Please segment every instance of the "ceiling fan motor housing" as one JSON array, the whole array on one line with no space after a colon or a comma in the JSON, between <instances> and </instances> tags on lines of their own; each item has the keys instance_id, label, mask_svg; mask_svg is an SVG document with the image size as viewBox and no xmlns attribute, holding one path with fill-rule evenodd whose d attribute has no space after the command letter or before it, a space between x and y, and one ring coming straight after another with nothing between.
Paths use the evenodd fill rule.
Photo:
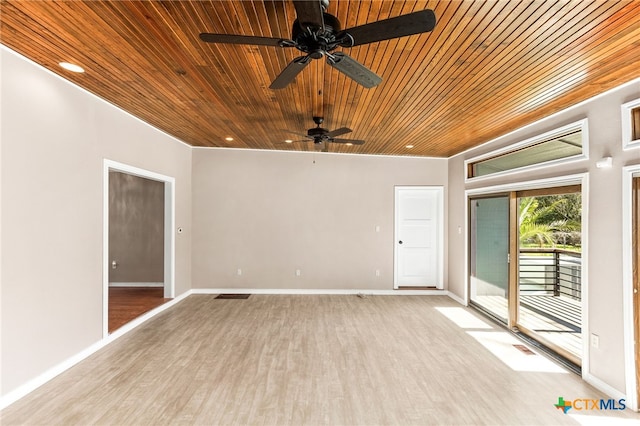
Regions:
<instances>
[{"instance_id":1,"label":"ceiling fan motor housing","mask_svg":"<svg viewBox=\"0 0 640 426\"><path fill-rule=\"evenodd\" d=\"M328 52L335 50L340 44L342 40L336 36L341 30L340 23L336 17L327 13L323 13L324 27L324 31L320 28L309 30L302 27L297 18L293 23L291 39L295 42L295 46L303 52L308 54L314 59L320 59Z\"/></svg>"},{"instance_id":2,"label":"ceiling fan motor housing","mask_svg":"<svg viewBox=\"0 0 640 426\"><path fill-rule=\"evenodd\" d=\"M317 138L321 138L328 133L328 130L320 127L318 127L314 128L308 129L307 134L310 137Z\"/></svg>"}]
</instances>

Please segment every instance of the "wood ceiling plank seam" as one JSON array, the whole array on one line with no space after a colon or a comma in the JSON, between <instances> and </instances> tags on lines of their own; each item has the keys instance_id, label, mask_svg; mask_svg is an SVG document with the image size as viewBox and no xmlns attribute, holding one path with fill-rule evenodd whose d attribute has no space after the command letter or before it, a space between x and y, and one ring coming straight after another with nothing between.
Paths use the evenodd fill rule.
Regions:
<instances>
[{"instance_id":1,"label":"wood ceiling plank seam","mask_svg":"<svg viewBox=\"0 0 640 426\"><path fill-rule=\"evenodd\" d=\"M428 108L430 107L424 108L421 106L412 105L415 110L418 111L422 110L424 115L425 114L429 116L431 120L434 120L433 113L435 112L432 110ZM415 138L415 136L410 134L406 137ZM449 85L453 84L453 78L451 82ZM476 42L474 39L474 43Z\"/></svg>"},{"instance_id":2,"label":"wood ceiling plank seam","mask_svg":"<svg viewBox=\"0 0 640 426\"><path fill-rule=\"evenodd\" d=\"M271 136L274 132L273 125L281 116L276 109L267 107L263 102L263 105L255 104L254 112L256 116L266 115L266 121L260 127L264 132L257 144L258 147L268 147L272 148L274 145L270 142ZM253 21L250 13L248 17L252 30L256 32L254 26L265 27L269 27L267 16L267 11L264 2L258 3L250 3L256 19ZM275 56L275 51L279 48L272 48L264 47L260 49L262 54L259 58L255 55L251 55L255 62L257 74L264 75L264 72L258 71L267 69L267 61L262 58L265 56ZM260 87L264 93L267 89L269 83L263 78ZM274 36L271 30L267 36ZM254 104L249 96L249 103ZM252 128L252 132L256 131ZM259 91L254 93L261 93Z\"/></svg>"},{"instance_id":3,"label":"wood ceiling plank seam","mask_svg":"<svg viewBox=\"0 0 640 426\"><path fill-rule=\"evenodd\" d=\"M548 56L557 57L556 53L557 47L556 50L548 51L536 52L537 55L541 54L545 54ZM534 56L535 60L541 63L544 62L545 64L549 64L549 62L541 58ZM553 64L549 65L547 65L547 67L551 66L555 68L556 66L554 62ZM530 68L525 66L524 70L529 70ZM520 66L521 69L524 66ZM547 59L544 57L543 57L543 58Z\"/></svg>"},{"instance_id":4,"label":"wood ceiling plank seam","mask_svg":"<svg viewBox=\"0 0 640 426\"><path fill-rule=\"evenodd\" d=\"M362 103L373 107L362 109L367 115L357 121L368 123L368 128L360 135L364 138L372 141L371 148L378 149L379 140L374 136L376 131L382 124L376 121L375 111L378 111L384 108L385 93L388 93L388 76L385 80L385 73L381 71L387 68L389 62L387 53L389 49L394 50L400 39L396 38L388 41L373 43L369 45L364 61L371 64L371 69L383 78L382 84L374 89L363 91L361 102ZM375 14L370 10L367 18L369 22L374 22L409 13L414 10L416 2L395 3L389 2L382 4L386 7L380 7ZM403 37L405 44L408 37Z\"/></svg>"},{"instance_id":5,"label":"wood ceiling plank seam","mask_svg":"<svg viewBox=\"0 0 640 426\"><path fill-rule=\"evenodd\" d=\"M139 76L145 83L152 84L153 81L155 86L166 87L175 84L175 80L167 79L164 81L157 81L153 72L155 62L149 60L149 65L145 66L139 66L142 61L132 60L134 61L129 60L126 65ZM121 36L123 40L129 40L130 38L138 40L142 43L146 42L139 38L138 35L133 32L128 32L131 34L127 37L121 31ZM155 58L159 61L165 61L165 59L156 54L153 58ZM136 57L133 50L126 55L130 58ZM157 92L157 87L152 90ZM121 45L126 43L120 43Z\"/></svg>"},{"instance_id":6,"label":"wood ceiling plank seam","mask_svg":"<svg viewBox=\"0 0 640 426\"><path fill-rule=\"evenodd\" d=\"M244 54L235 59L240 70L247 66L253 65L251 68L256 78L237 86L240 93L242 102L249 107L244 111L237 111L257 118L267 113L268 122L273 122L276 117L272 108L259 108L255 101L255 93L260 93L263 89L268 84L263 77L266 66L266 62L263 58L275 53L273 48L253 46L243 46L242 53ZM261 25L257 17L258 11L254 6L255 2L237 2L234 15L242 27L248 32L255 35L262 35L265 31L259 28ZM263 137L260 137L256 142L259 147L262 143ZM242 78L238 76L235 82L241 82ZM245 134L244 137L249 138L252 136Z\"/></svg>"},{"instance_id":7,"label":"wood ceiling plank seam","mask_svg":"<svg viewBox=\"0 0 640 426\"><path fill-rule=\"evenodd\" d=\"M556 112L567 108L574 104L580 100L584 100L594 96L603 90L607 90L616 86L617 82L606 84L598 84L596 88L589 86L588 89L578 88L573 90L575 98L569 99L563 103L555 102L538 109L533 113L521 116L515 120L508 123L492 133L484 133L484 138L476 138L468 141L466 146L474 146L474 143L482 143L481 141L491 140L515 128L519 128L545 117ZM631 78L636 78L640 77L639 73ZM565 98L559 100L564 102ZM632 68L637 71L633 66Z\"/></svg>"},{"instance_id":8,"label":"wood ceiling plank seam","mask_svg":"<svg viewBox=\"0 0 640 426\"><path fill-rule=\"evenodd\" d=\"M193 64L200 61L193 61L194 57L185 53L187 49L184 49L185 43L177 37L177 33L171 28L179 26L175 18L179 12L166 9L167 6L175 3L165 3L161 4L163 8L159 9L156 7L154 11L155 19L163 21L163 28L168 28L174 35L167 44L175 46L170 49L162 49L169 51L170 55L175 56L175 60L180 63L187 64L183 67L186 74L182 75L183 80L188 79L186 83L190 85L190 96L184 89L184 87L177 85L178 92L183 92L183 96L186 95L190 99L196 99L200 98L200 87L202 87L201 68L197 63ZM160 3L152 2L149 7L160 5ZM185 35L184 40L189 36ZM190 44L193 46L193 42Z\"/></svg>"},{"instance_id":9,"label":"wood ceiling plank seam","mask_svg":"<svg viewBox=\"0 0 640 426\"><path fill-rule=\"evenodd\" d=\"M167 29L174 44L183 52L185 57L188 58L190 63L196 66L205 64L205 62L200 50L196 49L193 40L197 38L197 34L188 34L183 31L184 28L198 28L193 25L192 15L193 7L187 10L184 6L187 3L181 2L166 1L162 2L153 2L157 16L163 23L163 27Z\"/></svg>"},{"instance_id":10,"label":"wood ceiling plank seam","mask_svg":"<svg viewBox=\"0 0 640 426\"><path fill-rule=\"evenodd\" d=\"M316 68L316 75L314 79L314 89L313 93L314 99L313 115L323 117L325 116L324 105L324 88L323 88L325 64L320 61L316 61L320 64Z\"/></svg>"},{"instance_id":11,"label":"wood ceiling plank seam","mask_svg":"<svg viewBox=\"0 0 640 426\"><path fill-rule=\"evenodd\" d=\"M275 99L275 103L278 107L277 114L277 118L271 125L272 129L271 131L272 135L281 135L284 129L288 126L287 121L300 120L295 117L301 115L292 110L293 103L279 95L281 92L269 89L268 86L264 88L265 96ZM268 22L274 23L276 28L274 32L278 33L280 37L288 38L288 33L290 25L289 22L293 23L293 16L289 17L289 13L286 8L283 2L270 2L268 7L265 8ZM280 67L276 70L274 64L289 62L285 49L275 49L276 53L273 58L269 63L270 75L277 76L281 71ZM290 138L291 135L283 135L276 140L281 143L285 139ZM284 145L274 145L274 148L281 149L292 149ZM278 6L281 10L278 14ZM290 57L295 56L291 53Z\"/></svg>"},{"instance_id":12,"label":"wood ceiling plank seam","mask_svg":"<svg viewBox=\"0 0 640 426\"><path fill-rule=\"evenodd\" d=\"M77 27L72 17L63 13L68 11L60 7L59 10L59 15L54 16L47 11L47 15L51 17L47 21L47 27L56 33L56 40L61 40L62 37L58 37L57 34L64 34L65 42L48 40L49 44L56 46L66 46L70 49L80 53L87 58L91 58L93 53L105 59L98 62L94 60L89 60L99 66L103 66L104 63L110 63L109 58L114 58L119 62L124 63L122 55L113 55L114 49L108 49L109 36L113 34L113 29L105 29L102 31L104 43L96 43L90 44L86 42L87 28L91 28L93 36L95 30L99 31L103 28L99 25L92 25L87 22L83 22L83 27ZM77 3L65 3L63 7L84 7L85 9L82 14L87 17L92 10L86 7L88 5ZM111 73L116 79L127 80L128 76L117 68L112 68ZM66 27L59 26L58 23L65 23ZM87 48L80 50L76 46L82 46ZM152 65L147 60L142 62L150 65ZM101 18L94 14L98 20ZM69 37L73 42L68 42ZM112 31L108 34L104 31ZM96 22L94 19L89 22Z\"/></svg>"},{"instance_id":13,"label":"wood ceiling plank seam","mask_svg":"<svg viewBox=\"0 0 640 426\"><path fill-rule=\"evenodd\" d=\"M402 96L406 96L413 88L407 84L413 79L414 79L418 68L422 66L425 62L429 63L433 62L429 58L434 50L440 50L441 46L437 46L437 48L427 49L424 48L425 44L422 44L422 48L419 53L413 55L413 59L410 63L410 69L403 69L403 73L404 79L400 80L400 78L396 83L396 87L394 87L394 91L400 90ZM423 43L427 43L428 38L427 37Z\"/></svg>"},{"instance_id":14,"label":"wood ceiling plank seam","mask_svg":"<svg viewBox=\"0 0 640 426\"><path fill-rule=\"evenodd\" d=\"M187 72L196 83L200 86L207 83L202 78L197 69L190 64L187 64L187 60L182 57L182 53L179 49L160 27L157 22L157 16L153 17L154 13L153 2L136 2L132 7L131 12L134 19L143 26L145 33L149 37L148 42L154 46L161 46L161 49L153 49L156 51L161 50L163 54L161 61L170 66L169 63L173 61L179 62L180 58L184 62L188 71ZM226 116L230 116L233 113L223 101L219 107ZM175 107L175 101L170 101L169 105ZM165 93L171 93L165 90ZM235 130L232 127L231 131Z\"/></svg>"},{"instance_id":15,"label":"wood ceiling plank seam","mask_svg":"<svg viewBox=\"0 0 640 426\"><path fill-rule=\"evenodd\" d=\"M257 139L253 133L248 133L244 131L242 125L236 124L238 116L250 116L253 109L253 100L245 89L246 83L232 70L241 69L248 63L250 63L248 56L242 48L238 49L234 46L223 45L219 47L226 48L227 52L222 52L220 61L224 64L224 68L230 71L225 73L229 81L228 86L221 90L226 95L228 99L238 99L240 103L246 105L244 112L237 110L226 115L229 121L233 122L232 134L240 137L241 141L233 141L235 147L241 143L247 147L251 146L251 143L256 143ZM226 18L228 10L213 7L216 14L222 12ZM249 92L259 91L255 84ZM239 23L238 12L233 13ZM223 20L223 16L218 15L218 19ZM217 92L221 91L218 88ZM252 114L257 114L257 111Z\"/></svg>"},{"instance_id":16,"label":"wood ceiling plank seam","mask_svg":"<svg viewBox=\"0 0 640 426\"><path fill-rule=\"evenodd\" d=\"M546 65L547 68L552 67L556 66L555 65L555 63L551 63ZM591 52L592 51L595 50L590 48ZM517 99L519 99L518 97Z\"/></svg>"},{"instance_id":17,"label":"wood ceiling plank seam","mask_svg":"<svg viewBox=\"0 0 640 426\"><path fill-rule=\"evenodd\" d=\"M379 86L369 89L360 88L358 102L349 104L347 115L357 128L357 134L359 139L367 140L367 150L372 151L379 150L379 140L374 135L379 125L372 120L372 114L383 106L374 101L379 98L381 93L385 93L385 76L380 71L383 61L386 61L386 54L389 44L397 44L397 38L392 40L373 43L362 46L356 48L358 60L381 77L383 81ZM369 9L365 20L360 25L385 19L402 14L403 5L395 3L373 2L377 7Z\"/></svg>"},{"instance_id":18,"label":"wood ceiling plank seam","mask_svg":"<svg viewBox=\"0 0 640 426\"><path fill-rule=\"evenodd\" d=\"M194 144L199 145L199 144L203 144L205 143L201 140L202 141L194 141ZM170 131L168 132L171 132L171 128L167 129Z\"/></svg>"},{"instance_id":19,"label":"wood ceiling plank seam","mask_svg":"<svg viewBox=\"0 0 640 426\"><path fill-rule=\"evenodd\" d=\"M90 92L95 93L99 96L104 98L108 98L109 97L104 95L104 92L98 91L96 91L94 87L93 91L91 88L87 88ZM151 120L147 117L144 117L145 121L153 123L158 121L156 120ZM68 76L62 75L64 78L69 79ZM81 83L77 83L81 86L86 86L80 82ZM120 102L116 102L112 101L112 103L120 104ZM100 83L94 83L97 84L102 84Z\"/></svg>"},{"instance_id":20,"label":"wood ceiling plank seam","mask_svg":"<svg viewBox=\"0 0 640 426\"><path fill-rule=\"evenodd\" d=\"M395 112L395 115L402 114L402 107L405 101L405 97L410 89L408 86L408 80L412 79L414 74L410 71L404 73L404 78L393 81L391 88L385 87L392 95L393 93L395 99L388 100L388 105L379 109L378 112L391 110ZM388 68L384 71L394 76L395 67L401 62L399 61L394 61L393 59L387 62L393 65L391 69ZM409 37L404 37L398 40L400 45L406 45ZM386 114L385 120L380 123L387 127L391 127L387 120L390 116ZM416 55L414 58L414 63L423 63L422 59L416 59L423 55ZM395 139L390 143L398 144L404 146L402 140L399 144ZM415 46L419 46L416 43ZM404 60L402 63L406 63Z\"/></svg>"},{"instance_id":21,"label":"wood ceiling plank seam","mask_svg":"<svg viewBox=\"0 0 640 426\"><path fill-rule=\"evenodd\" d=\"M16 25L12 26L10 22L3 21L2 25L4 34L2 43L19 52L24 50L12 42L11 32L6 29L12 29L13 34L22 34L27 41L31 35L35 40L24 44L30 47L32 52L43 50L53 52L58 61L65 60L83 65L87 70L98 68L99 62L92 58L83 51L76 49L74 45L63 38L63 29L50 24L52 18L49 12L46 16L44 10L39 10L37 14L40 20L35 19L32 14L26 13L24 9L13 8L13 4L5 4L3 13L5 18L11 16ZM57 61L52 62L43 58L40 62L50 70L71 81L74 77L57 70ZM125 74L118 74L118 77L124 80ZM12 7L11 11L6 10L8 6ZM33 4L37 7L37 3L29 3ZM56 28L52 32L51 28Z\"/></svg>"},{"instance_id":22,"label":"wood ceiling plank seam","mask_svg":"<svg viewBox=\"0 0 640 426\"><path fill-rule=\"evenodd\" d=\"M467 70L461 69L459 61L462 55L476 43L478 39L477 33L475 38L468 37L459 45L455 45L456 49L461 50L463 53L457 58L451 55L444 65L441 65L441 69L446 67L446 71L441 73L443 77L439 79L435 78L430 78L431 90L437 93L445 93L452 86L459 86L457 80L462 73L468 74L472 72L468 66ZM486 26L490 25L491 21L484 23L484 26L480 27L480 24L474 26L475 29L481 28L485 31ZM474 35L474 29L469 34ZM430 111L424 111L424 113L430 113Z\"/></svg>"},{"instance_id":23,"label":"wood ceiling plank seam","mask_svg":"<svg viewBox=\"0 0 640 426\"><path fill-rule=\"evenodd\" d=\"M195 58L198 66L204 66L208 64L208 56L206 55L198 37L200 30L206 28L206 24L205 13L202 7L202 2L191 3L183 2L179 2L177 3L182 10L182 14L186 19L188 18L190 24L184 26L187 28L194 29L197 31L192 34L187 34L184 27L177 28L181 31L181 36L185 40L186 48L190 50Z\"/></svg>"},{"instance_id":24,"label":"wood ceiling plank seam","mask_svg":"<svg viewBox=\"0 0 640 426\"><path fill-rule=\"evenodd\" d=\"M411 69L404 70L404 78L401 83L407 85L407 79L412 78L415 72L414 67L421 65L423 62L423 60L413 61ZM461 23L463 20L458 21L455 25L457 30L457 34L455 36L456 40L463 32L465 27L471 24L471 20L467 20L466 24L462 25ZM479 9L482 5L478 6L478 3L470 3L470 8L475 4ZM396 138L404 141L406 138L397 137L401 135L396 134ZM454 37L449 37L447 41L451 40ZM448 62L453 62L453 59L449 59ZM410 108L408 105L404 108ZM465 14L469 12L469 8ZM453 44L453 42L450 43Z\"/></svg>"},{"instance_id":25,"label":"wood ceiling plank seam","mask_svg":"<svg viewBox=\"0 0 640 426\"><path fill-rule=\"evenodd\" d=\"M343 98L341 98L340 103L342 105L340 119L343 122L347 120L358 122L355 116L358 112L358 108L360 105L360 98L364 88L350 79L341 76ZM367 22L372 6L372 2L361 2L355 4L356 8L353 8L354 4L350 2L347 12L348 29L352 27L349 16L356 16L354 26L360 25ZM349 50L348 54L358 61L360 56L358 52L362 47ZM332 69L332 74L340 73L336 70Z\"/></svg>"},{"instance_id":26,"label":"wood ceiling plank seam","mask_svg":"<svg viewBox=\"0 0 640 426\"><path fill-rule=\"evenodd\" d=\"M538 63L543 64L542 66L548 69L558 69L557 61L563 61L562 57L556 54L557 51L563 49L562 45L558 43L547 43L551 50L542 50L538 49L538 50L533 57L536 58ZM531 70L531 67L526 67L523 65L518 65L516 69L517 71L522 70L526 72ZM559 58L552 62L547 60L547 57L552 57ZM536 75L538 72L539 66L536 70ZM567 34L567 39L569 36ZM532 77L532 79L536 77ZM526 81L522 83L526 83Z\"/></svg>"},{"instance_id":27,"label":"wood ceiling plank seam","mask_svg":"<svg viewBox=\"0 0 640 426\"><path fill-rule=\"evenodd\" d=\"M428 62L430 67L432 60L428 58L433 56L432 52L438 51L438 42L442 39L441 35L442 33L441 28L446 27L453 15L453 11L458 11L460 3L447 2L443 5L445 11L441 11L439 7L442 3L438 3L432 8L436 14L438 22L435 29L425 40L420 53L415 56L414 61L414 65L420 63ZM392 141L386 142L398 147L392 151L397 152L399 148L404 150L403 143L397 143L399 130L396 130ZM401 90L401 96L405 95L407 89L400 89L400 80L398 78L392 91ZM414 74L413 70L406 70L405 74L410 75ZM431 45L431 48L426 49L423 47Z\"/></svg>"}]
</instances>

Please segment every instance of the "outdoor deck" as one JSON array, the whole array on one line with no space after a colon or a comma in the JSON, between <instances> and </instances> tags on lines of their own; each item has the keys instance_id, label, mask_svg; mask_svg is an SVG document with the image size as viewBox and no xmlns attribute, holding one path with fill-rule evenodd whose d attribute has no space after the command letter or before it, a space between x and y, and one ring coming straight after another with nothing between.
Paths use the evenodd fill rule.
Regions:
<instances>
[{"instance_id":1,"label":"outdoor deck","mask_svg":"<svg viewBox=\"0 0 640 426\"><path fill-rule=\"evenodd\" d=\"M566 350L580 360L582 356L581 313L581 301L563 296L543 295L521 295L519 307L519 324L524 327L534 332L547 341ZM475 301L485 308L501 317L506 317L508 311L506 298L499 296L478 296Z\"/></svg>"}]
</instances>

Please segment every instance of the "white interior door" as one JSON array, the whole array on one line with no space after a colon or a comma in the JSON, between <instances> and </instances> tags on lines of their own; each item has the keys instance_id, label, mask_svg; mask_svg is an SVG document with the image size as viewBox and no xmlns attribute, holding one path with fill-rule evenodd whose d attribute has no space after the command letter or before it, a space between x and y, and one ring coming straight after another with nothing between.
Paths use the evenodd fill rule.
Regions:
<instances>
[{"instance_id":1,"label":"white interior door","mask_svg":"<svg viewBox=\"0 0 640 426\"><path fill-rule=\"evenodd\" d=\"M443 228L443 186L406 186L395 188L395 261L394 288L407 287L433 287L443 289L443 246L442 242Z\"/></svg>"}]
</instances>

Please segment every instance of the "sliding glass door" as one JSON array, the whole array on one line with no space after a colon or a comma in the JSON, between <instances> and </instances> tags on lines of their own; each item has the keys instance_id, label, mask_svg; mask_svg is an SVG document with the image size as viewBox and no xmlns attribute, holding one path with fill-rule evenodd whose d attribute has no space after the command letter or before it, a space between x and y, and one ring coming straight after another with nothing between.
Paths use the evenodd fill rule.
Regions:
<instances>
[{"instance_id":1,"label":"sliding glass door","mask_svg":"<svg viewBox=\"0 0 640 426\"><path fill-rule=\"evenodd\" d=\"M509 315L509 241L509 195L470 199L470 299L473 304L507 324Z\"/></svg>"},{"instance_id":2,"label":"sliding glass door","mask_svg":"<svg viewBox=\"0 0 640 426\"><path fill-rule=\"evenodd\" d=\"M470 237L469 244L469 279L470 303L509 327L529 336L576 365L581 365L582 345L582 328L581 189L580 185L534 189L469 198Z\"/></svg>"}]
</instances>

